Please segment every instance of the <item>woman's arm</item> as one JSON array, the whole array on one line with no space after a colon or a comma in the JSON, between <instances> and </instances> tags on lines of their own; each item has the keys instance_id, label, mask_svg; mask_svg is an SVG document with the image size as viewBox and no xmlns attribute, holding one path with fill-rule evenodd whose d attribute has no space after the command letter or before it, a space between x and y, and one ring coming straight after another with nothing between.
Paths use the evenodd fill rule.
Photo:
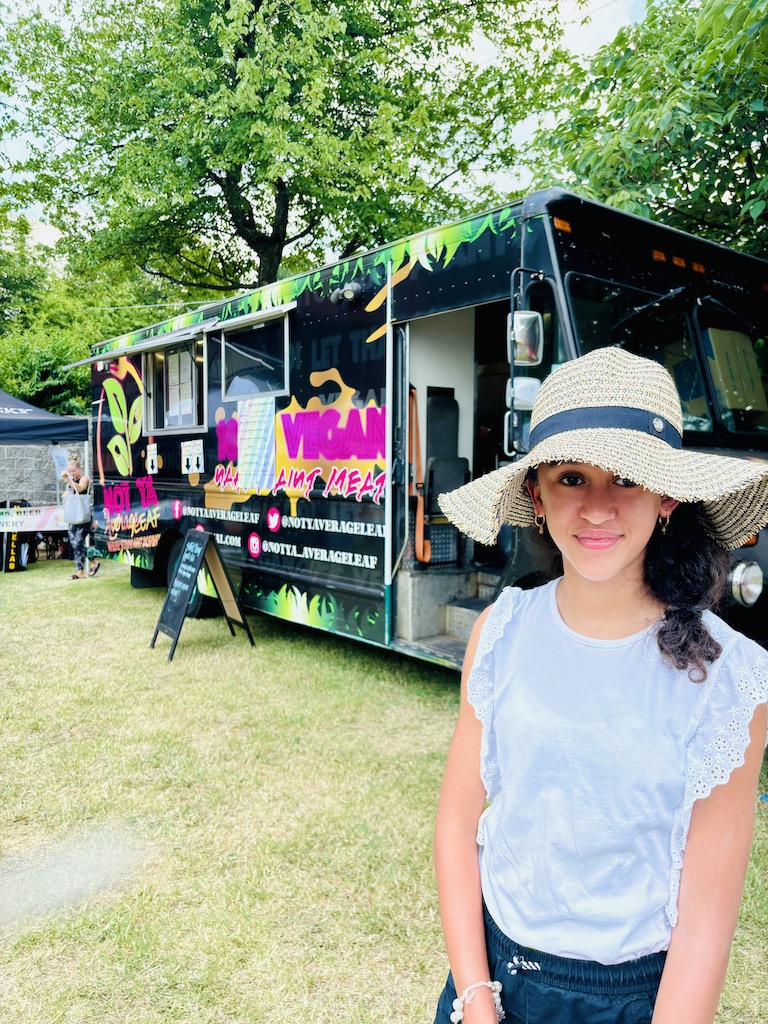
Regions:
<instances>
[{"instance_id":1,"label":"woman's arm","mask_svg":"<svg viewBox=\"0 0 768 1024\"><path fill-rule=\"evenodd\" d=\"M752 842L757 786L766 737L767 709L762 705L755 711L750 728L751 740L745 754L745 764L733 770L727 783L716 786L708 796L694 804L683 864L678 906L678 923L673 930L652 1024L713 1024L726 973L732 940L737 922L743 886Z\"/></svg>"},{"instance_id":2,"label":"woman's arm","mask_svg":"<svg viewBox=\"0 0 768 1024\"><path fill-rule=\"evenodd\" d=\"M490 978L486 948L476 836L479 818L485 806L485 792L480 773L481 725L467 699L467 680L476 652L479 634L487 614L487 609L477 621L470 637L465 656L459 717L448 755L437 813L434 847L434 858L441 917L447 952L458 994L470 985ZM496 1015L490 990L483 988L476 990L474 1000L464 1008L464 1024L479 1024L486 1021L496 1023Z\"/></svg>"}]
</instances>

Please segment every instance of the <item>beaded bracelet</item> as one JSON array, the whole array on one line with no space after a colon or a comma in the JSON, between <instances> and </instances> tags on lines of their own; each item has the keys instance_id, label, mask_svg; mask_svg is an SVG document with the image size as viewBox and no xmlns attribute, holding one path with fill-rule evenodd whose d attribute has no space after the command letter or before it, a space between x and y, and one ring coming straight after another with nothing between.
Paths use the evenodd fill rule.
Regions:
<instances>
[{"instance_id":1,"label":"beaded bracelet","mask_svg":"<svg viewBox=\"0 0 768 1024\"><path fill-rule=\"evenodd\" d=\"M492 993L496 1011L497 1020L501 1022L505 1017L505 1013L502 1007L500 994L503 988L499 981L481 981L468 986L463 990L462 994L453 1001L453 1011L450 1015L450 1019L454 1024L458 1024L464 1018L464 1004L472 1002L473 991L481 987L488 987Z\"/></svg>"}]
</instances>

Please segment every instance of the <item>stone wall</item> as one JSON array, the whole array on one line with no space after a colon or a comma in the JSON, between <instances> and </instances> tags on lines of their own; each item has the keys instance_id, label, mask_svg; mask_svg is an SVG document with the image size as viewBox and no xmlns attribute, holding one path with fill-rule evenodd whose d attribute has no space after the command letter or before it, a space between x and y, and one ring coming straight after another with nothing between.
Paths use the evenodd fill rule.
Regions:
<instances>
[{"instance_id":1,"label":"stone wall","mask_svg":"<svg viewBox=\"0 0 768 1024\"><path fill-rule=\"evenodd\" d=\"M65 461L70 452L77 452L85 465L85 443L77 442L70 445L61 445L53 446L46 443L30 444L0 445L0 501L4 505L6 501L24 499L32 505L50 505L57 504L57 477L59 473L51 453L54 447Z\"/></svg>"}]
</instances>

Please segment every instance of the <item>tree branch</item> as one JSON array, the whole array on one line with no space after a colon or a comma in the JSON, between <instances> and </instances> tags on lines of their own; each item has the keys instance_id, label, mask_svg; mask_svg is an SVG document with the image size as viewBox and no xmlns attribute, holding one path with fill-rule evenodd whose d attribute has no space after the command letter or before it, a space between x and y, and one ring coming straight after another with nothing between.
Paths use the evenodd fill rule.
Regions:
<instances>
[{"instance_id":1,"label":"tree branch","mask_svg":"<svg viewBox=\"0 0 768 1024\"><path fill-rule=\"evenodd\" d=\"M229 293L237 289L252 289L257 286L252 282L231 282L223 284L214 284L207 281L193 280L182 278L167 272L151 268L147 263L141 263L141 268L147 275L174 283L183 287L192 288L198 288L203 287L210 290Z\"/></svg>"}]
</instances>

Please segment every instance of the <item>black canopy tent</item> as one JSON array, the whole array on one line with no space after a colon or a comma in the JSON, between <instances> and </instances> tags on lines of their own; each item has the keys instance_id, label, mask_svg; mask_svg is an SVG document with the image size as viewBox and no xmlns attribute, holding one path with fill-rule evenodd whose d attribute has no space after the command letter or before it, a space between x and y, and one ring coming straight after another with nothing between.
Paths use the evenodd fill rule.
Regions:
<instances>
[{"instance_id":1,"label":"black canopy tent","mask_svg":"<svg viewBox=\"0 0 768 1024\"><path fill-rule=\"evenodd\" d=\"M88 421L85 417L81 418L50 413L12 396L0 388L0 445L45 444L66 444L76 442L85 442L85 468L88 473ZM26 566L29 535L10 533L3 531L1 535L2 543L2 572ZM11 498L0 504L11 508ZM60 481L57 476L57 496ZM21 501L21 505L28 505L27 501Z\"/></svg>"},{"instance_id":2,"label":"black canopy tent","mask_svg":"<svg viewBox=\"0 0 768 1024\"><path fill-rule=\"evenodd\" d=\"M61 443L88 440L88 422L86 418L57 415L38 408L12 396L0 388L0 444Z\"/></svg>"}]
</instances>

